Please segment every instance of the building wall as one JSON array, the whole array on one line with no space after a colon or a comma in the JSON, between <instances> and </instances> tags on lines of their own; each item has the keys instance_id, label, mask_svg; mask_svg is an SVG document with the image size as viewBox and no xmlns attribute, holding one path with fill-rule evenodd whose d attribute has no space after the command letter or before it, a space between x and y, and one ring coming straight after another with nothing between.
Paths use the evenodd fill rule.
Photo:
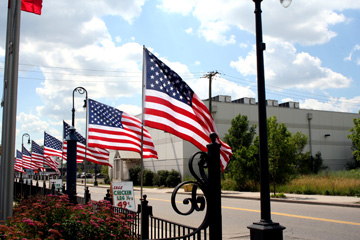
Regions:
<instances>
[{"instance_id":1,"label":"building wall","mask_svg":"<svg viewBox=\"0 0 360 240\"><path fill-rule=\"evenodd\" d=\"M324 111L274 106L267 106L267 117L276 116L279 123L285 123L289 131L293 133L300 132L309 137L311 128L311 148L313 157L317 152L321 152L324 164L333 170L339 170L344 169L346 163L352 160L352 142L347 137L349 131L353 126L353 118L360 118L360 114ZM184 141L177 137L159 130L147 128L153 139L158 155L159 159L144 159L144 167L155 172L159 170L176 170L180 172L182 177L189 175L188 164L188 160L193 154L199 150L190 143ZM256 104L212 101L212 110L214 119L220 138L223 139L231 125L231 120L239 114L248 116L249 125L258 125L258 107ZM123 170L122 174L125 178L127 170L136 163L132 161L123 165ZM305 151L310 151L310 143L305 147ZM309 123L308 114L312 114L312 118ZM208 101L203 102L208 106Z\"/></svg>"},{"instance_id":2,"label":"building wall","mask_svg":"<svg viewBox=\"0 0 360 240\"><path fill-rule=\"evenodd\" d=\"M276 116L279 123L285 123L289 131L293 133L300 132L310 137L308 114L312 114L312 118L310 121L312 152L313 156L320 151L325 165L334 170L343 169L346 163L352 160L351 140L347 138L349 131L353 126L353 118L359 118L359 114L301 109L273 106L267 106L267 117ZM248 116L250 125L258 124L258 106L255 104L232 103L212 101L213 116L220 136L222 139L231 125L231 120L239 114ZM310 143L305 147L305 151L310 151ZM208 100L204 102L208 105Z\"/></svg>"}]
</instances>

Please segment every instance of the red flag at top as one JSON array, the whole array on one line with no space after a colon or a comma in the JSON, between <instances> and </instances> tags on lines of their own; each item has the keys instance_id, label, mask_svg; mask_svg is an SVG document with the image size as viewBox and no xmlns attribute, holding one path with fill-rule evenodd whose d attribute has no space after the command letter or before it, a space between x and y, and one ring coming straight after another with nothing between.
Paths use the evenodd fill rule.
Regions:
<instances>
[{"instance_id":1,"label":"red flag at top","mask_svg":"<svg viewBox=\"0 0 360 240\"><path fill-rule=\"evenodd\" d=\"M33 13L40 15L41 15L42 4L42 0L21 0L21 10L28 12Z\"/></svg>"}]
</instances>

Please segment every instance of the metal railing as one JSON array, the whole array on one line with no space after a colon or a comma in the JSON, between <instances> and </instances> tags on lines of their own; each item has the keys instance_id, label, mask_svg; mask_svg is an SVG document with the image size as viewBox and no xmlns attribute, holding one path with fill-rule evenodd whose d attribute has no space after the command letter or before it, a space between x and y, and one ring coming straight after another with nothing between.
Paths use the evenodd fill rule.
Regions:
<instances>
[{"instance_id":1,"label":"metal railing","mask_svg":"<svg viewBox=\"0 0 360 240\"><path fill-rule=\"evenodd\" d=\"M116 207L114 207L114 212L119 214L123 214L126 221L127 221L130 228L129 235L137 239L141 239L140 226L140 219L139 212L135 212L127 209Z\"/></svg>"},{"instance_id":2,"label":"metal railing","mask_svg":"<svg viewBox=\"0 0 360 240\"><path fill-rule=\"evenodd\" d=\"M150 215L150 239L182 239L189 240L191 239L196 240L207 239L207 233L206 229L199 229L185 225L177 223L171 221L156 217Z\"/></svg>"}]
</instances>

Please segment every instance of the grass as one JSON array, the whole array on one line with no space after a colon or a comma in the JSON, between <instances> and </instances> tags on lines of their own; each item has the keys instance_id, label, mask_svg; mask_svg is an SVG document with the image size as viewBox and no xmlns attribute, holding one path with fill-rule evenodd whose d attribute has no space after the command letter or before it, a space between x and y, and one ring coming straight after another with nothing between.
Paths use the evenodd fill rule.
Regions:
<instances>
[{"instance_id":1,"label":"grass","mask_svg":"<svg viewBox=\"0 0 360 240\"><path fill-rule=\"evenodd\" d=\"M351 171L345 171L323 172L319 174L315 175L307 175L301 176L284 185L276 186L277 192L282 192L302 194L311 194L330 195L353 196L360 196L360 170L353 170Z\"/></svg>"}]
</instances>

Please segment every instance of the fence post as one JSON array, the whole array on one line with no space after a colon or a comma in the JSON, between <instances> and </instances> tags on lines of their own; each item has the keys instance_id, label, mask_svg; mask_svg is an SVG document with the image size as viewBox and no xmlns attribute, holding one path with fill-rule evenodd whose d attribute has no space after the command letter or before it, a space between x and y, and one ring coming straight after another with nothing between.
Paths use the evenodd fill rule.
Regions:
<instances>
[{"instance_id":1,"label":"fence post","mask_svg":"<svg viewBox=\"0 0 360 240\"><path fill-rule=\"evenodd\" d=\"M104 200L106 200L110 202L112 206L113 204L113 199L111 198L110 189L107 189L107 192L104 198Z\"/></svg>"},{"instance_id":2,"label":"fence post","mask_svg":"<svg viewBox=\"0 0 360 240\"><path fill-rule=\"evenodd\" d=\"M221 172L220 163L220 149L221 145L216 142L217 134L215 133L211 133L210 136L212 143L207 145L208 151L208 178L209 182L208 187L208 192L211 192L211 198L207 199L208 203L208 209L210 209L209 214L209 232L210 240L222 240L222 225L221 202L221 193L220 170Z\"/></svg>"},{"instance_id":3,"label":"fence post","mask_svg":"<svg viewBox=\"0 0 360 240\"><path fill-rule=\"evenodd\" d=\"M84 199L85 197L85 204L86 204L90 201L91 197L91 195L89 191L89 187L86 187L85 194Z\"/></svg>"},{"instance_id":4,"label":"fence post","mask_svg":"<svg viewBox=\"0 0 360 240\"><path fill-rule=\"evenodd\" d=\"M44 178L43 181L43 187L42 192L43 190L43 196L47 195L46 194L46 182Z\"/></svg>"},{"instance_id":5,"label":"fence post","mask_svg":"<svg viewBox=\"0 0 360 240\"><path fill-rule=\"evenodd\" d=\"M54 195L55 195L55 185L53 181L53 184L51 186L51 194Z\"/></svg>"},{"instance_id":6,"label":"fence post","mask_svg":"<svg viewBox=\"0 0 360 240\"><path fill-rule=\"evenodd\" d=\"M141 239L149 239L149 216L152 215L152 207L150 206L148 206L148 201L146 200L147 196L148 195L143 195L143 197L144 198L140 199L141 203L140 208L141 206Z\"/></svg>"}]
</instances>

